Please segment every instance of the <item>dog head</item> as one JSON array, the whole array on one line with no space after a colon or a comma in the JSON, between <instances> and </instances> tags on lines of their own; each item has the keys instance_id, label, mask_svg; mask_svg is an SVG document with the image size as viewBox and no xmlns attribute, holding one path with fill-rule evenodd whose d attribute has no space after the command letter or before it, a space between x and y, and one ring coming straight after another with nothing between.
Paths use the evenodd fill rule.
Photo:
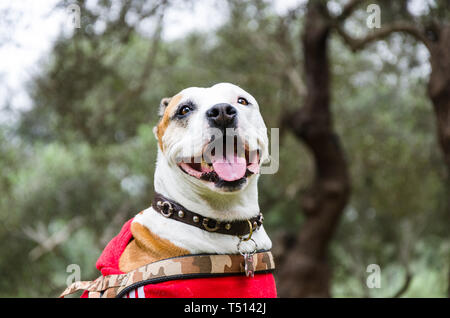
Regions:
<instances>
[{"instance_id":1,"label":"dog head","mask_svg":"<svg viewBox=\"0 0 450 318\"><path fill-rule=\"evenodd\" d=\"M178 170L182 176L200 187L206 188L219 193L236 192L245 188L251 179L257 178L260 166L268 157L268 144L267 129L260 113L258 104L255 98L246 91L235 85L228 83L220 83L208 88L191 87L183 90L171 98L166 98L161 101L159 122L154 130L160 149L160 155L164 156L170 168Z\"/></svg>"}]
</instances>

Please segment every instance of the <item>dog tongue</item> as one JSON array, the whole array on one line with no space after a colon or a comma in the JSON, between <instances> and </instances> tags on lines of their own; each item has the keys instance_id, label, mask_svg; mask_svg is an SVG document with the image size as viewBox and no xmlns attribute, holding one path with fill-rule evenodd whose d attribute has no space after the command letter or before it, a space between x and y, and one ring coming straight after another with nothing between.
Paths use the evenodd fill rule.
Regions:
<instances>
[{"instance_id":1,"label":"dog tongue","mask_svg":"<svg viewBox=\"0 0 450 318\"><path fill-rule=\"evenodd\" d=\"M212 163L214 170L218 175L222 179L226 181L234 181L240 179L245 176L246 168L246 161L245 157L239 157L235 154L232 155L225 158L213 158Z\"/></svg>"}]
</instances>

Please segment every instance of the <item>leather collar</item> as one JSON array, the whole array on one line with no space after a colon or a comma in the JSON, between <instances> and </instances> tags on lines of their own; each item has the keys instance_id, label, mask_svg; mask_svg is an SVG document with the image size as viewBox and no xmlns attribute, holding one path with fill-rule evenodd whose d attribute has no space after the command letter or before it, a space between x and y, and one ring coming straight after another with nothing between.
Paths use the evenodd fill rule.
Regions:
<instances>
[{"instance_id":1,"label":"leather collar","mask_svg":"<svg viewBox=\"0 0 450 318\"><path fill-rule=\"evenodd\" d=\"M241 220L229 222L220 221L210 218L205 217L189 210L174 201L167 198L160 194L155 192L154 199L152 205L153 209L165 217L196 227L209 232L238 236L242 236L247 235L259 228L263 223L263 215L260 213L255 217L245 220Z\"/></svg>"}]
</instances>

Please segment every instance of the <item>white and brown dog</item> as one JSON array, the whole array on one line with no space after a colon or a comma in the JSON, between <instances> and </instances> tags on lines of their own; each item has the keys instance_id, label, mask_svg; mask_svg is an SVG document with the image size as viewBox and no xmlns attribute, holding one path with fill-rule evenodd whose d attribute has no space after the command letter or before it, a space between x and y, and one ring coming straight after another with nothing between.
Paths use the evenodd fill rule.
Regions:
<instances>
[{"instance_id":1,"label":"white and brown dog","mask_svg":"<svg viewBox=\"0 0 450 318\"><path fill-rule=\"evenodd\" d=\"M160 113L160 120L154 130L159 145L154 180L155 193L184 209L178 212L178 220L168 216L163 210L155 209L155 205L139 213L104 252L97 265L104 275L118 272L102 270L116 266L121 273L130 272L146 264L179 256L195 254L240 254L271 249L271 242L262 225L255 226L251 235L252 241L243 241L239 236L222 234L234 224L257 218L260 213L257 188L260 166L268 157L268 140L266 127L259 110L258 104L254 97L238 86L228 83L220 83L208 88L191 87L183 90L171 98L162 99ZM275 296L273 276L261 274L258 281L256 274L251 284L239 280L217 279L206 289L194 287L184 285L175 296L191 297L204 296L215 297L271 297ZM165 293L153 288L135 295L151 297ZM185 215L184 211L194 211L195 215L190 223L181 220ZM227 229L221 232L208 223L209 219L221 224ZM111 255L117 258L117 265L112 261ZM201 225L192 226L196 221Z\"/></svg>"}]
</instances>

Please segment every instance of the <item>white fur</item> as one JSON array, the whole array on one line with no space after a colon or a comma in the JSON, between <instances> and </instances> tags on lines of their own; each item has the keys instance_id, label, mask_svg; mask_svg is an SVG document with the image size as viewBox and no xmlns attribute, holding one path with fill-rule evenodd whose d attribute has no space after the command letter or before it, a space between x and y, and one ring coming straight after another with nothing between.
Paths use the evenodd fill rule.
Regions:
<instances>
[{"instance_id":1,"label":"white fur","mask_svg":"<svg viewBox=\"0 0 450 318\"><path fill-rule=\"evenodd\" d=\"M175 245L185 249L194 254L201 253L234 254L238 254L237 246L239 239L235 236L213 233L208 232L192 226L170 219L164 217L150 207L141 214L137 215L133 221L141 224L160 237L168 240ZM259 250L263 249L266 250L270 249L272 244L263 227L253 233L252 238L256 243ZM246 252L251 252L254 248L253 242L243 242L241 245L241 251Z\"/></svg>"},{"instance_id":2,"label":"white fur","mask_svg":"<svg viewBox=\"0 0 450 318\"><path fill-rule=\"evenodd\" d=\"M225 102L233 105L238 110L238 133L252 137L253 141L250 145L251 150L260 149L262 162L267 156L268 140L264 122L260 114L258 104L252 96L237 86L226 83L221 83L208 88L189 88L180 92L182 98L179 103L188 100L193 101L199 108L192 114L186 127L170 123L163 136L164 152L158 149L158 153L154 181L155 191L193 211L203 216L212 218L222 221L244 220L256 216L259 212L257 185L259 175L252 175L247 178L247 182L240 191L226 192L184 173L178 166L176 160L181 154L192 156L198 155L207 141L204 132L208 129L205 113L212 105ZM238 253L237 247L238 237L229 235L208 232L180 222L165 218L150 207L142 213L136 216L133 222L137 222L148 228L153 233L192 253ZM252 238L256 242L258 249L270 249L272 244L263 227L254 232ZM236 104L237 97L244 97L253 105L247 106ZM254 246L252 242L244 242L241 246L243 251L252 251Z\"/></svg>"}]
</instances>

